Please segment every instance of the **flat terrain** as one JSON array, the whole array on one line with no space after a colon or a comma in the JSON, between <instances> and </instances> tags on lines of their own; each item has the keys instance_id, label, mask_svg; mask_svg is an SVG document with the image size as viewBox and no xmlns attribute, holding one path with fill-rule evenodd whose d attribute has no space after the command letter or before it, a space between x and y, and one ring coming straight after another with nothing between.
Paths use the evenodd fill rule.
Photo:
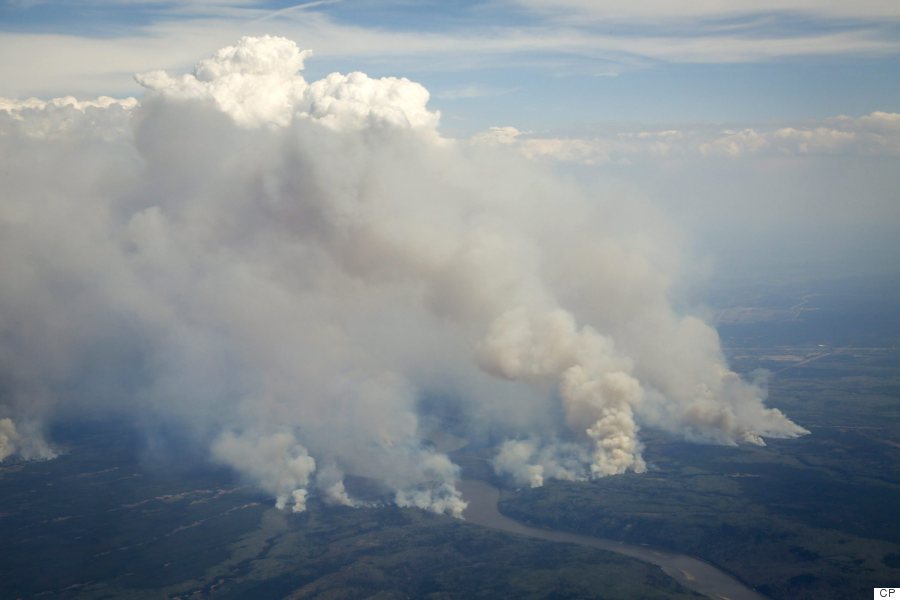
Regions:
<instances>
[{"instance_id":1,"label":"flat terrain","mask_svg":"<svg viewBox=\"0 0 900 600\"><path fill-rule=\"evenodd\" d=\"M84 423L55 433L69 449L55 461L5 464L0 469L0 598L434 598L698 598L655 567L605 551L519 538L423 511L386 506L364 509L334 508L311 502L309 512L295 515L273 509L272 500L237 481L227 471L176 468L177 461L142 461L147 451L129 428L108 422Z\"/></svg>"},{"instance_id":2,"label":"flat terrain","mask_svg":"<svg viewBox=\"0 0 900 600\"><path fill-rule=\"evenodd\" d=\"M53 461L0 465L0 597L5 598L574 598L699 598L654 566L597 549L517 537L427 513L385 506L362 509L330 508L311 500L309 511L298 516L275 510L270 499L227 472L206 466L196 453L136 432L123 422L86 420L53 429L53 439L65 452ZM590 483L549 482L543 489L507 489L500 501L504 514L533 525L655 546L705 559L763 594L776 599L868 597L870 587L900 585L900 331L890 294L873 296L876 306L860 311L857 295L842 296L796 285L765 294L720 299L720 330L733 366L746 374L762 367L770 372L770 402L813 433L797 440L772 440L767 447L726 447L685 443L658 432L642 431L650 470L647 474L610 477ZM456 452L469 477L494 480L486 466L487 450L474 447Z\"/></svg>"}]
</instances>

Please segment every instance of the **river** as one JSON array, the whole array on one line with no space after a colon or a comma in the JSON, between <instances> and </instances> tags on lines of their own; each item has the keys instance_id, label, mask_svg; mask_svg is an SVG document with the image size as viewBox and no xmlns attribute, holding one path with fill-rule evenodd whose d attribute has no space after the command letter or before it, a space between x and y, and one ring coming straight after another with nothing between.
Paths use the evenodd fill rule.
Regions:
<instances>
[{"instance_id":1,"label":"river","mask_svg":"<svg viewBox=\"0 0 900 600\"><path fill-rule=\"evenodd\" d=\"M606 539L529 526L502 515L497 506L500 495L499 490L484 481L464 479L459 486L465 499L469 504L464 513L465 521L492 529L553 542L574 544L607 550L659 566L667 574L687 588L714 599L739 600L766 600L766 598L710 564L696 558L663 550Z\"/></svg>"}]
</instances>

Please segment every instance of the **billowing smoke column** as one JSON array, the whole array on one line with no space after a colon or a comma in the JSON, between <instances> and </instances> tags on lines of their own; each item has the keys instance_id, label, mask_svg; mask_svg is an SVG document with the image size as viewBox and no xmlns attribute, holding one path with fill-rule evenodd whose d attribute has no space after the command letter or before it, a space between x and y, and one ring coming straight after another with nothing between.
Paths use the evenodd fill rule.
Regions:
<instances>
[{"instance_id":1,"label":"billowing smoke column","mask_svg":"<svg viewBox=\"0 0 900 600\"><path fill-rule=\"evenodd\" d=\"M465 505L456 487L460 469L423 439L422 398L440 398L464 416L472 436L487 432L507 438L496 451L495 468L523 483L540 486L546 478L582 479L645 470L638 426L660 427L690 439L731 444L806 433L776 410L763 407L764 391L728 370L714 330L696 318L675 314L667 296L677 269L665 231L643 210L609 198L593 198L569 181L493 147L442 138L424 87L404 79L334 74L310 84L297 74L308 54L284 38L244 38L178 78L159 71L137 76L148 92L142 100L0 101L0 145L4 158L0 212L0 456L51 457L35 423L93 411L162 416L186 426L216 460L236 468L278 499L276 505L302 512L311 494L333 504L356 505L342 483L346 473L374 478L393 491L395 502L459 516Z\"/></svg>"}]
</instances>

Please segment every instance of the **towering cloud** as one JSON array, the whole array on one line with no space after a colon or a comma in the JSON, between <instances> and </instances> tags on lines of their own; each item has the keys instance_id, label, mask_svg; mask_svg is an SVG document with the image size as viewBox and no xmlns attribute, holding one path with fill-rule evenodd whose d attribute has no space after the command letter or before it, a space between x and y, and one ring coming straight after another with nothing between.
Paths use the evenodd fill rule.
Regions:
<instances>
[{"instance_id":1,"label":"towering cloud","mask_svg":"<svg viewBox=\"0 0 900 600\"><path fill-rule=\"evenodd\" d=\"M279 506L301 511L312 494L334 504L355 505L342 482L345 473L379 480L399 504L460 515L465 505L456 487L460 469L422 438L436 404L451 405L471 434L501 436L495 466L525 483L540 485L546 477L577 479L645 470L639 428L652 425L694 439L731 444L806 433L778 411L764 407L764 390L729 371L714 330L695 317L680 315L670 306L669 289L678 269L664 231L643 211L609 198L600 198L504 149L442 138L424 87L404 79L335 74L310 84L297 74L309 54L283 38L246 38L198 64L193 74L178 76L157 72L137 76L148 91L142 100L0 102L0 146L6 161L0 210L0 386L0 457L22 451L16 426L96 410L159 415L183 425L210 448L211 458L236 468L275 497Z\"/></svg>"}]
</instances>

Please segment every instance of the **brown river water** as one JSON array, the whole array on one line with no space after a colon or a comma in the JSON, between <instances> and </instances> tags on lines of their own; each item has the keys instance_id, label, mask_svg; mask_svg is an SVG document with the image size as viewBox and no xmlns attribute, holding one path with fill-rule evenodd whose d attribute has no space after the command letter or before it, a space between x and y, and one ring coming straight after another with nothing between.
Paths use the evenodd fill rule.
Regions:
<instances>
[{"instance_id":1,"label":"brown river water","mask_svg":"<svg viewBox=\"0 0 900 600\"><path fill-rule=\"evenodd\" d=\"M656 565L685 587L714 599L739 600L767 600L764 596L741 583L733 577L700 559L642 545L629 544L612 540L529 526L502 515L497 506L500 494L498 489L483 481L465 479L458 486L469 505L464 514L466 522L505 532L555 542L581 545L610 551Z\"/></svg>"}]
</instances>

